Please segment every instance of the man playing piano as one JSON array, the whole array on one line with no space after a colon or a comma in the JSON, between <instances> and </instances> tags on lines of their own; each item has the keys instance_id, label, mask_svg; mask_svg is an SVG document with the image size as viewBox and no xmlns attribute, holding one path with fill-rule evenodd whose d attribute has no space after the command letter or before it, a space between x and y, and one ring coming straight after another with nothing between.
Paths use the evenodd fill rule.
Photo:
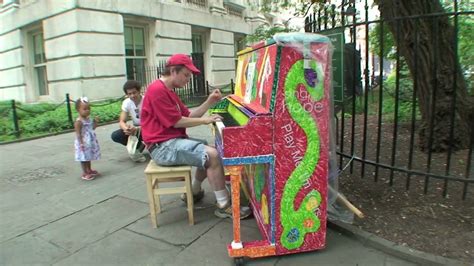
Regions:
<instances>
[{"instance_id":1,"label":"man playing piano","mask_svg":"<svg viewBox=\"0 0 474 266\"><path fill-rule=\"evenodd\" d=\"M219 90L214 90L203 104L191 111L184 105L178 96L174 93L173 89L185 86L190 81L191 75L201 73L194 65L189 56L182 54L175 54L168 59L162 76L148 86L143 102L141 114L142 137L149 150L152 159L159 165L191 165L197 167L192 183L193 197L195 202L200 201L204 195L201 185L206 176L215 194L217 202L215 215L221 218L232 217L232 210L229 192L225 187L224 171L217 150L213 147L206 145L201 141L189 138L186 133L186 128L212 123L221 120L220 116L215 114L208 116L203 116L211 106L218 102L222 97ZM250 208L241 208L240 219L248 217L251 213Z\"/></svg>"}]
</instances>

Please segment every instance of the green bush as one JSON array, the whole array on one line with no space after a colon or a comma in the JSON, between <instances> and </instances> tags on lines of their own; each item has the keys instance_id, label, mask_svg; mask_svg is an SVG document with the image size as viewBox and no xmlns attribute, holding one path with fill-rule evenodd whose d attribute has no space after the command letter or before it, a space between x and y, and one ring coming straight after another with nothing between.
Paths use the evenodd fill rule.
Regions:
<instances>
[{"instance_id":1,"label":"green bush","mask_svg":"<svg viewBox=\"0 0 474 266\"><path fill-rule=\"evenodd\" d=\"M398 100L398 111L396 119L400 122L406 122L411 121L412 117L413 107L412 96L413 98L413 87L411 79L406 75L409 71L405 70L400 73ZM396 89L395 72L393 72L384 83L383 89L381 114L384 121L389 122L395 120L396 102ZM370 116L379 114L379 110L380 88L369 91L367 96L367 114ZM363 115L365 108L365 95L355 97L355 115ZM351 117L352 113L352 106L353 100L351 99L345 103L345 117ZM420 119L420 114L417 108L415 114L415 119Z\"/></svg>"},{"instance_id":2,"label":"green bush","mask_svg":"<svg viewBox=\"0 0 474 266\"><path fill-rule=\"evenodd\" d=\"M411 102L413 95L413 82L410 73L406 64L402 62L399 74L399 80L398 97L400 102ZM396 81L397 83L396 77L397 71L393 70L391 74L388 77L386 81L384 81L384 86L383 91L393 98L395 98L397 93L396 90Z\"/></svg>"},{"instance_id":3,"label":"green bush","mask_svg":"<svg viewBox=\"0 0 474 266\"><path fill-rule=\"evenodd\" d=\"M50 133L56 133L73 128L68 118L67 106L65 103L59 104L27 104L15 103L17 107L17 115L20 132L20 138L25 138L43 135ZM101 102L95 102L91 103L91 117L100 116L100 123L105 123L118 120L120 113L122 98L118 99L113 99ZM0 142L3 142L17 139L13 123L13 113L10 101L0 101ZM73 103L71 104L73 122L78 116Z\"/></svg>"}]
</instances>

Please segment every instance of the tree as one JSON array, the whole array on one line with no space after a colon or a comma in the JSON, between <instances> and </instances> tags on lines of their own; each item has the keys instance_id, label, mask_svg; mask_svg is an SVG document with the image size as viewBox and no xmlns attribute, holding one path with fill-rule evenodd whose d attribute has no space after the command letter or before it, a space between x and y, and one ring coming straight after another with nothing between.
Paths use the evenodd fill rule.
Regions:
<instances>
[{"instance_id":1,"label":"tree","mask_svg":"<svg viewBox=\"0 0 474 266\"><path fill-rule=\"evenodd\" d=\"M422 119L419 133L421 150L444 151L451 147L455 149L467 148L474 125L474 99L469 94L456 51L455 42L455 28L448 18L439 0L374 0L380 12L381 17L393 36L393 40L397 40L399 44L398 51L406 62L412 77L416 77L417 96ZM326 3L331 1L325 0L312 0L310 1L295 1L294 4L308 10L300 10L299 14L305 14L314 3ZM341 5L354 5L355 0L341 0ZM450 138L451 134L451 128L454 128L452 143ZM468 67L472 67L472 62L467 62ZM412 19L423 15L423 18ZM450 124L454 117L454 125ZM466 48L461 46L459 50Z\"/></svg>"},{"instance_id":2,"label":"tree","mask_svg":"<svg viewBox=\"0 0 474 266\"><path fill-rule=\"evenodd\" d=\"M384 21L399 44L398 51L404 57L412 76L416 78L417 94L422 120L420 131L420 146L424 151L430 148L434 151L445 151L450 146L457 150L468 146L474 118L473 98L468 95L467 87L454 45L455 35L455 28L448 20L447 16L426 17L418 19L396 19L398 18L434 14L441 14L445 11L438 0L424 0L420 1L404 0L391 1L375 0ZM454 126L453 142L450 143L450 130ZM429 140L432 133L432 142L430 146ZM450 124L454 116L454 125Z\"/></svg>"}]
</instances>

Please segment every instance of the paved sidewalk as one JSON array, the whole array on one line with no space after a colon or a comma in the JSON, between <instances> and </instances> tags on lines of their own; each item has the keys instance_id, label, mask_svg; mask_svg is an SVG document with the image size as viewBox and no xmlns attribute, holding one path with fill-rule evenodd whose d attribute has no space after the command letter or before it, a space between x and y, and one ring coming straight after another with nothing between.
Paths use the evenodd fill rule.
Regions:
<instances>
[{"instance_id":1,"label":"paved sidewalk","mask_svg":"<svg viewBox=\"0 0 474 266\"><path fill-rule=\"evenodd\" d=\"M0 184L0 265L22 265L27 264L48 265L230 265L234 262L227 255L226 245L232 240L232 225L229 219L218 219L213 214L215 198L206 181L204 185L206 194L203 202L195 206L195 226L188 226L185 206L176 194L163 197L164 212L158 216L159 228L154 230L151 226L143 171L147 163L133 163L127 156L124 147L110 141L110 133L118 127L114 124L96 128L101 147L102 159L92 163L93 168L101 172L102 176L92 181L80 180L80 165L74 161L73 146L74 132L20 143L1 145ZM245 260L247 265L415 265L410 262L393 256L368 246L352 235L328 228L326 250L284 256ZM262 239L254 219L246 219L242 225L242 240ZM187 130L191 136L212 141L209 127L203 126Z\"/></svg>"}]
</instances>

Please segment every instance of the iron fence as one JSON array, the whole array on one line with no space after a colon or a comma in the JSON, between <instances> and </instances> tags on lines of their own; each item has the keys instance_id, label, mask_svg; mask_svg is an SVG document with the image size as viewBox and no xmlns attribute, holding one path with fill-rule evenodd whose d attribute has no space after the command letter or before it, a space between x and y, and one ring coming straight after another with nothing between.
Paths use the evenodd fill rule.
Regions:
<instances>
[{"instance_id":1,"label":"iron fence","mask_svg":"<svg viewBox=\"0 0 474 266\"><path fill-rule=\"evenodd\" d=\"M51 134L55 134L64 131L70 130L74 128L74 114L73 112L75 101L70 98L69 94L65 94L65 100L59 103L51 104L24 104L11 100L0 103L0 111L1 115L0 124L0 142L6 142L18 139L24 139L35 138ZM99 107L111 105L121 101L126 97L122 97L111 99L97 103L90 104L93 109L92 113L96 112L94 107ZM120 113L120 105L117 105L116 113L112 114L107 110L107 116L101 116L101 122L117 121ZM101 110L99 113L103 113Z\"/></svg>"},{"instance_id":2,"label":"iron fence","mask_svg":"<svg viewBox=\"0 0 474 266\"><path fill-rule=\"evenodd\" d=\"M407 191L417 185L425 193L442 190L442 196L459 195L464 199L472 195L472 186L474 182L473 157L474 129L472 75L472 57L467 59L459 50L473 45L461 43L472 29L466 28L474 22L473 11L460 5L460 1L451 1L442 8L434 6L432 11L408 15L403 15L396 5L402 1L377 1L379 6L369 6L368 1L342 1L337 5L322 4L314 7L313 12L305 17L305 31L339 37L343 45L335 47L334 54L342 58L343 69L341 73L333 71L334 78L341 75L339 92L340 98L336 103L337 153L339 157L339 170L348 166L351 175L363 178L371 175L376 183L382 175L390 186L402 181ZM379 16L371 16L377 9L381 10Z\"/></svg>"},{"instance_id":3,"label":"iron fence","mask_svg":"<svg viewBox=\"0 0 474 266\"><path fill-rule=\"evenodd\" d=\"M198 75L193 75L189 83L185 86L181 88L175 88L174 90L182 100L186 104L190 106L198 105L207 97L208 93L208 88L209 86L205 80L204 62L203 53L193 53L191 55L194 65L202 72ZM145 91L150 84L161 76L165 69L166 61L165 60L157 62L159 63L155 66L134 66L133 76L135 80L139 81L142 85Z\"/></svg>"},{"instance_id":4,"label":"iron fence","mask_svg":"<svg viewBox=\"0 0 474 266\"><path fill-rule=\"evenodd\" d=\"M40 107L38 104L26 105L16 102L15 100L0 102L0 143L4 143L15 140L35 138L70 130L74 128L74 100L70 98L70 94L66 94L65 98L62 102L54 104L46 104ZM183 88L174 89L183 102L189 107L197 106L205 100L211 90L220 89L224 96L233 92L234 84L232 79L229 84L217 87L210 85L206 80L204 89L200 92L196 93L197 86L194 86L192 82ZM101 113L101 123L106 123L118 120L121 106L115 103L120 102L126 97L124 96L116 98L112 98L105 101L90 103L93 114ZM111 107L106 107L113 104L116 104L116 112L110 113ZM100 111L95 107L104 107L108 110ZM154 72L157 69L153 68Z\"/></svg>"}]
</instances>

